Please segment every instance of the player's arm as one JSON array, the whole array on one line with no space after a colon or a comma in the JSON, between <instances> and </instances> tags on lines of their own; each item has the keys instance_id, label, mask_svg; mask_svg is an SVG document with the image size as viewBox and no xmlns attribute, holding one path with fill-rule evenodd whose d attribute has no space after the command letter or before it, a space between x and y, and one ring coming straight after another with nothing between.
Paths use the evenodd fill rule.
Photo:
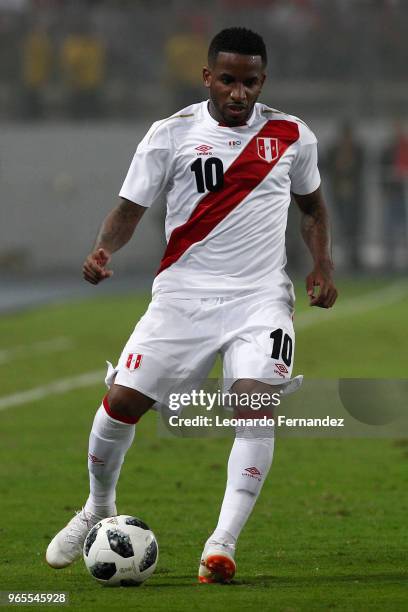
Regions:
<instances>
[{"instance_id":1,"label":"player's arm","mask_svg":"<svg viewBox=\"0 0 408 612\"><path fill-rule=\"evenodd\" d=\"M84 279L92 284L97 284L101 281L112 276L113 271L106 268L111 258L111 255L122 247L129 241L146 209L146 208L122 198L119 203L107 216L104 220L101 227L93 250L86 259L83 265L83 275Z\"/></svg>"},{"instance_id":2,"label":"player's arm","mask_svg":"<svg viewBox=\"0 0 408 612\"><path fill-rule=\"evenodd\" d=\"M312 256L314 264L313 271L306 277L306 287L310 300L310 305L325 308L329 308L333 306L337 298L337 291L333 279L333 264L330 253L330 235L328 213L320 187L310 194L302 195L292 194L301 212L301 232L304 240Z\"/></svg>"}]
</instances>

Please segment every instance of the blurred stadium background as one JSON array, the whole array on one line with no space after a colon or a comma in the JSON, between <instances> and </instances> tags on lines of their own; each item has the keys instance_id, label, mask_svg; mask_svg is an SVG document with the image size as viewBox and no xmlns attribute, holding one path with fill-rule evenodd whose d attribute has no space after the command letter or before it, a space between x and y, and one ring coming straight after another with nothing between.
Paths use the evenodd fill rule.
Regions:
<instances>
[{"instance_id":1,"label":"blurred stadium background","mask_svg":"<svg viewBox=\"0 0 408 612\"><path fill-rule=\"evenodd\" d=\"M188 0L0 0L0 178L3 222L0 227L0 260L3 277L18 279L23 279L33 295L41 292L37 277L64 273L64 279L77 274L105 213L112 207L138 141L152 122L206 96L200 80L209 39L222 28L231 25L244 25L262 33L269 51L269 76L261 101L305 119L318 136L324 186L332 215L335 260L340 273L400 274L406 267L408 256L408 143L406 127L408 100L406 69L408 62L408 3L401 0L212 0L205 3ZM115 263L122 277L133 274L146 287L163 250L163 208L158 205L142 221L143 227L132 244L117 256ZM295 219L289 219L288 250L291 273L304 273L305 258Z\"/></svg>"},{"instance_id":2,"label":"blurred stadium background","mask_svg":"<svg viewBox=\"0 0 408 612\"><path fill-rule=\"evenodd\" d=\"M261 101L305 119L318 136L325 190L332 217L334 248L341 298L333 311L310 310L300 284L298 289L296 369L309 379L406 378L408 288L404 277L408 259L408 145L407 132L408 0L213 0L0 0L0 312L55 299L63 303L0 316L1 432L0 493L4 518L0 554L3 589L69 591L76 610L129 609L129 591L95 590L81 563L66 572L52 572L42 561L47 542L79 506L88 487L85 460L90 423L103 391L104 358L115 360L137 318L146 308L151 281L163 249L163 207L158 202L144 218L135 238L114 260L115 277L97 289L81 281L81 263L90 249L103 216L113 206L137 143L152 122L206 96L200 76L210 38L223 27L242 24L263 34L269 51L269 75ZM280 440L272 472L240 545L238 588L200 591L194 586L197 558L203 539L215 522L224 485L230 439L158 441L156 421L152 413L141 420L135 447L128 455L120 486L120 510L135 513L150 522L159 537L161 561L151 583L133 595L132 607L151 610L283 610L406 611L407 489L408 444L402 429L400 439ZM288 233L289 269L300 280L309 265L298 229L296 208L291 206ZM123 290L129 293L98 300L99 293ZM64 303L66 298L81 296L95 299ZM181 520L179 498L189 520ZM332 398L321 394L330 412ZM201 475L210 474L211 486Z\"/></svg>"}]
</instances>

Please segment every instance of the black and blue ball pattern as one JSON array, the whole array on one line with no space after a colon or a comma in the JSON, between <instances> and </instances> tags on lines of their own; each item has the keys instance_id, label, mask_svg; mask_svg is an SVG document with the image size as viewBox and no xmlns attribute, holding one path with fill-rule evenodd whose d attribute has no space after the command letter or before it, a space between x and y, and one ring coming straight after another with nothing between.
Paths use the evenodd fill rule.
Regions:
<instances>
[{"instance_id":1,"label":"black and blue ball pattern","mask_svg":"<svg viewBox=\"0 0 408 612\"><path fill-rule=\"evenodd\" d=\"M159 556L158 544L148 525L138 518L130 515L122 515L114 517L109 517L98 522L88 533L84 543L83 552L85 564L90 574L100 583L104 586L139 586L152 575L156 567Z\"/></svg>"},{"instance_id":2,"label":"black and blue ball pattern","mask_svg":"<svg viewBox=\"0 0 408 612\"><path fill-rule=\"evenodd\" d=\"M109 544L112 551L116 553L123 558L127 558L132 557L134 553L133 549L129 535L128 535L119 529L108 529L106 533Z\"/></svg>"},{"instance_id":3,"label":"black and blue ball pattern","mask_svg":"<svg viewBox=\"0 0 408 612\"><path fill-rule=\"evenodd\" d=\"M102 580L108 580L113 577L117 570L115 563L111 562L98 562L90 568L91 574L96 578Z\"/></svg>"},{"instance_id":4,"label":"black and blue ball pattern","mask_svg":"<svg viewBox=\"0 0 408 612\"><path fill-rule=\"evenodd\" d=\"M93 527L88 534L85 541L84 546L84 553L87 557L88 555L91 547L95 541L98 531L101 527L101 523L99 523Z\"/></svg>"},{"instance_id":5,"label":"black and blue ball pattern","mask_svg":"<svg viewBox=\"0 0 408 612\"><path fill-rule=\"evenodd\" d=\"M146 523L135 517L127 517L125 521L126 525L131 525L146 530L150 530L150 529Z\"/></svg>"},{"instance_id":6,"label":"black and blue ball pattern","mask_svg":"<svg viewBox=\"0 0 408 612\"><path fill-rule=\"evenodd\" d=\"M157 558L158 550L156 540L152 540L152 541L146 549L143 557L139 565L139 571L143 572L154 564Z\"/></svg>"}]
</instances>

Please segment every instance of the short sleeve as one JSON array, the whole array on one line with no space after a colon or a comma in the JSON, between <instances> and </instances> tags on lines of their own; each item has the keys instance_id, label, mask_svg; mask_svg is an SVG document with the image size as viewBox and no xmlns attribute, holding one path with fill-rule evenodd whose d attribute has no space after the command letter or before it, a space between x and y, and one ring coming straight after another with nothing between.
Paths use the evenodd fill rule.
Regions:
<instances>
[{"instance_id":1,"label":"short sleeve","mask_svg":"<svg viewBox=\"0 0 408 612\"><path fill-rule=\"evenodd\" d=\"M145 207L150 207L163 191L168 181L170 167L171 153L171 144L168 130L162 124L162 122L155 122L151 127L143 139L138 146L119 194L119 196Z\"/></svg>"},{"instance_id":2,"label":"short sleeve","mask_svg":"<svg viewBox=\"0 0 408 612\"><path fill-rule=\"evenodd\" d=\"M314 192L319 186L321 181L318 166L317 139L311 130L304 124L300 124L300 141L298 147L298 152L294 160L290 171L291 185L291 191L296 194L305 195Z\"/></svg>"}]
</instances>

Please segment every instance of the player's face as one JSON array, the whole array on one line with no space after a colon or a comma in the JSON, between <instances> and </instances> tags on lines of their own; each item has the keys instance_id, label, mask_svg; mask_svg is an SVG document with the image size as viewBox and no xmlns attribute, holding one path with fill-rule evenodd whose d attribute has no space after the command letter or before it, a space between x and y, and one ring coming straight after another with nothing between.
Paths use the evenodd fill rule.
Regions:
<instances>
[{"instance_id":1,"label":"player's face","mask_svg":"<svg viewBox=\"0 0 408 612\"><path fill-rule=\"evenodd\" d=\"M251 113L255 103L261 91L265 78L265 73L260 56L243 55L235 53L219 52L213 66L203 68L204 85L209 89L210 105L209 109L212 116L221 123L231 127L245 124Z\"/></svg>"}]
</instances>

